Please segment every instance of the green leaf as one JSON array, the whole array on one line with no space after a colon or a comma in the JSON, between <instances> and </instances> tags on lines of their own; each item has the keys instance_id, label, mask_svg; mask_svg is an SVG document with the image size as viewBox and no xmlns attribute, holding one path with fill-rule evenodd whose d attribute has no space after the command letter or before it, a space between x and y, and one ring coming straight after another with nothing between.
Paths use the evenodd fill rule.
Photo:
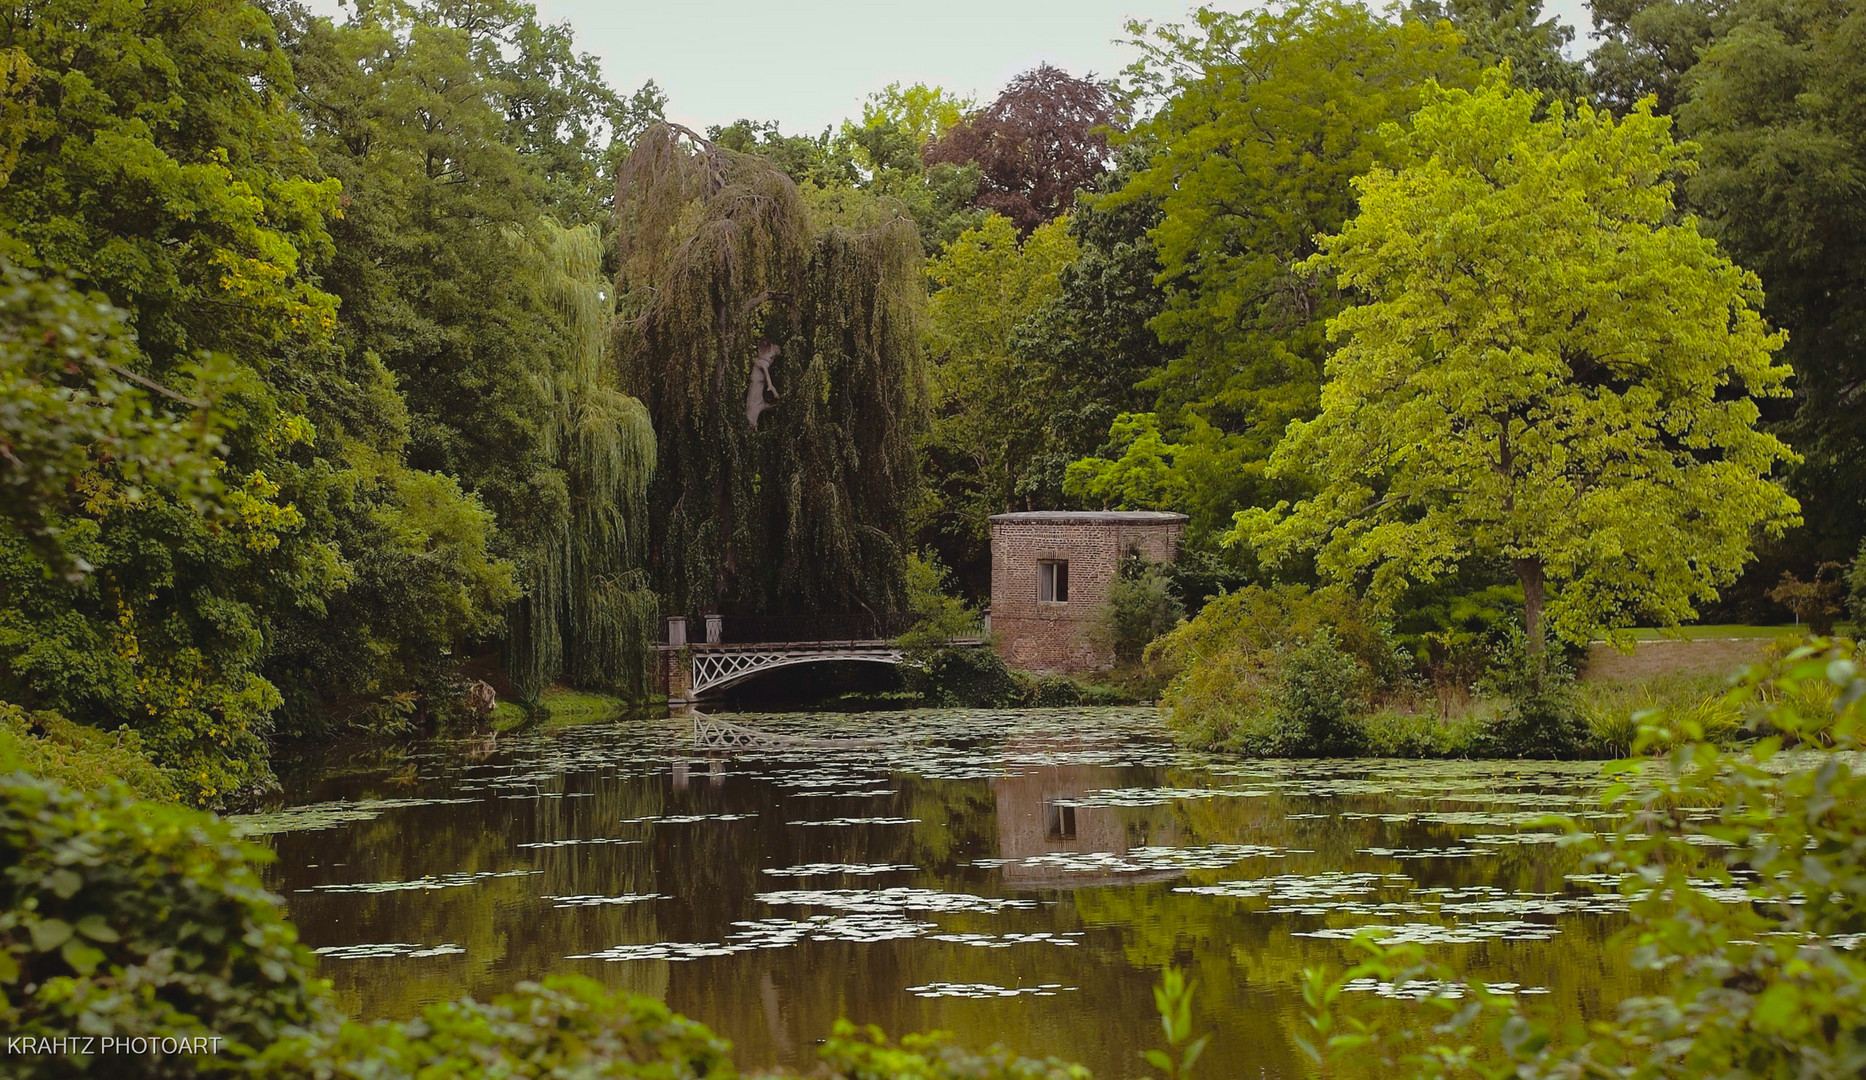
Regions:
<instances>
[{"instance_id":1,"label":"green leaf","mask_svg":"<svg viewBox=\"0 0 1866 1080\"><path fill-rule=\"evenodd\" d=\"M74 938L65 942L61 950L62 956L71 967L83 975L91 975L105 959L105 954L100 950Z\"/></svg>"},{"instance_id":2,"label":"green leaf","mask_svg":"<svg viewBox=\"0 0 1866 1080\"><path fill-rule=\"evenodd\" d=\"M1778 1030L1787 1026L1801 1008L1801 994L1797 988L1784 984L1778 984L1769 988L1758 998L1751 1016L1752 1026L1767 1030Z\"/></svg>"},{"instance_id":3,"label":"green leaf","mask_svg":"<svg viewBox=\"0 0 1866 1080\"><path fill-rule=\"evenodd\" d=\"M1149 1064L1170 1076L1173 1074L1173 1063L1170 1057L1162 1051L1155 1049L1142 1052L1143 1059Z\"/></svg>"},{"instance_id":4,"label":"green leaf","mask_svg":"<svg viewBox=\"0 0 1866 1080\"><path fill-rule=\"evenodd\" d=\"M101 914L90 914L79 920L76 928L77 932L94 941L112 943L119 941L121 937L108 923Z\"/></svg>"},{"instance_id":5,"label":"green leaf","mask_svg":"<svg viewBox=\"0 0 1866 1080\"><path fill-rule=\"evenodd\" d=\"M77 893L83 884L83 879L77 872L67 868L58 868L49 877L50 885L54 893L62 899L68 899Z\"/></svg>"},{"instance_id":6,"label":"green leaf","mask_svg":"<svg viewBox=\"0 0 1866 1080\"><path fill-rule=\"evenodd\" d=\"M71 938L74 927L62 920L53 918L39 920L31 924L30 932L36 951L45 952L57 948Z\"/></svg>"}]
</instances>

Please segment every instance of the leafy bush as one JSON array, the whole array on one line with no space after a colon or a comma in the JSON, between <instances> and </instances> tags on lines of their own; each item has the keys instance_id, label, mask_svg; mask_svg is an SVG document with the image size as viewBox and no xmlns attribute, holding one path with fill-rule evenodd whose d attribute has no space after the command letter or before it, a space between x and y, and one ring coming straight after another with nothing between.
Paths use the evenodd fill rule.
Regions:
<instances>
[{"instance_id":1,"label":"leafy bush","mask_svg":"<svg viewBox=\"0 0 1866 1080\"><path fill-rule=\"evenodd\" d=\"M175 801L179 791L171 776L144 754L139 737L127 727L112 734L71 722L53 711L30 712L0 701L0 770L19 768L32 775L80 790L94 790L121 783L139 798L160 801Z\"/></svg>"},{"instance_id":2,"label":"leafy bush","mask_svg":"<svg viewBox=\"0 0 1866 1080\"><path fill-rule=\"evenodd\" d=\"M1320 709L1325 680L1319 671L1332 669L1319 648L1301 663L1320 666L1315 672L1296 672L1289 657L1310 645L1326 630L1331 648L1352 660L1355 670L1351 695L1357 709L1400 685L1404 668L1390 638L1368 605L1343 591L1287 586L1267 588L1253 586L1213 599L1198 616L1147 647L1147 659L1176 674L1162 698L1162 710L1178 738L1192 745L1222 748L1258 755L1316 752L1299 737L1289 749L1289 720L1299 714L1282 708L1292 677L1307 681L1305 710ZM1317 714L1295 723L1297 736Z\"/></svg>"},{"instance_id":3,"label":"leafy bush","mask_svg":"<svg viewBox=\"0 0 1866 1080\"><path fill-rule=\"evenodd\" d=\"M890 1042L878 1026L858 1027L841 1020L819 1056L837 1080L1090 1080L1088 1069L1052 1058L1039 1061L1018 1056L997 1046L980 1053L953 1044L948 1035L937 1033L904 1036L898 1044Z\"/></svg>"},{"instance_id":4,"label":"leafy bush","mask_svg":"<svg viewBox=\"0 0 1866 1080\"><path fill-rule=\"evenodd\" d=\"M1375 711L1360 722L1366 755L1374 757L1426 759L1475 757L1482 752L1484 738L1492 718L1482 711L1473 711L1456 718L1446 719L1433 714L1388 708Z\"/></svg>"},{"instance_id":5,"label":"leafy bush","mask_svg":"<svg viewBox=\"0 0 1866 1080\"><path fill-rule=\"evenodd\" d=\"M1323 626L1285 657L1276 705L1278 752L1284 756L1346 756L1362 751L1367 740L1357 720L1366 707L1359 690L1363 681L1359 662L1339 647L1331 629Z\"/></svg>"},{"instance_id":6,"label":"leafy bush","mask_svg":"<svg viewBox=\"0 0 1866 1080\"><path fill-rule=\"evenodd\" d=\"M310 1033L279 1042L264 1057L267 1075L285 1080L412 1080L429 1077L497 1076L511 1078L641 1078L645 1080L713 1080L737 1076L727 1044L702 1024L680 1017L652 998L615 994L593 980L578 976L552 976L539 983L525 983L487 1003L465 1000L433 1004L408 1021L346 1022L334 1034Z\"/></svg>"},{"instance_id":7,"label":"leafy bush","mask_svg":"<svg viewBox=\"0 0 1866 1080\"><path fill-rule=\"evenodd\" d=\"M207 815L178 806L137 803L120 787L86 795L18 773L0 778L0 1030L19 1036L221 1037L220 1053L209 1056L130 1054L100 1057L9 1055L9 1076L22 1080L92 1075L119 1078L186 1076L239 1070L241 1062L299 1027L320 1023L329 1015L323 987L312 975L312 958L250 865L271 853L234 839L228 827Z\"/></svg>"},{"instance_id":8,"label":"leafy bush","mask_svg":"<svg viewBox=\"0 0 1866 1080\"><path fill-rule=\"evenodd\" d=\"M1317 1041L1304 1047L1319 1061L1393 1078L1638 1076L1659 1080L1710 1077L1858 1077L1866 1053L1866 952L1858 947L1866 919L1866 774L1857 770L1866 742L1866 672L1853 642L1815 639L1754 673L1725 699L1756 739L1741 755L1724 751L1691 719L1648 723L1632 747L1636 754L1670 744L1669 755L1615 765L1628 781L1609 790L1603 807L1620 822L1601 838L1597 819L1568 823L1601 875L1619 880L1632 920L1615 945L1647 983L1640 996L1606 1004L1587 1026L1560 1027L1528 1000L1495 993L1441 965L1427 964L1420 946L1373 947L1372 959L1332 979L1319 970L1305 973L1305 995ZM1459 992L1388 1002L1371 995L1340 993L1355 979L1459 987ZM1781 751L1789 741L1821 750Z\"/></svg>"},{"instance_id":9,"label":"leafy bush","mask_svg":"<svg viewBox=\"0 0 1866 1080\"><path fill-rule=\"evenodd\" d=\"M1515 633L1497 650L1492 667L1478 686L1482 692L1504 699L1505 704L1486 736L1486 752L1491 756L1512 758L1571 759L1585 756L1591 748L1591 735L1575 684L1573 672L1559 652L1550 647L1537 656L1529 653L1524 635Z\"/></svg>"},{"instance_id":10,"label":"leafy bush","mask_svg":"<svg viewBox=\"0 0 1866 1080\"><path fill-rule=\"evenodd\" d=\"M1101 608L1093 634L1096 644L1108 650L1119 665L1138 664L1150 643L1177 627L1184 620L1185 608L1174 592L1174 583L1167 567L1134 556L1123 559L1120 571L1110 584L1108 598Z\"/></svg>"},{"instance_id":11,"label":"leafy bush","mask_svg":"<svg viewBox=\"0 0 1866 1080\"><path fill-rule=\"evenodd\" d=\"M1461 574L1440 582L1411 587L1396 606L1394 625L1396 642L1406 652L1438 698L1441 715L1448 715L1467 701L1474 685L1489 665L1492 653L1522 621L1523 594L1520 585L1481 585Z\"/></svg>"},{"instance_id":12,"label":"leafy bush","mask_svg":"<svg viewBox=\"0 0 1866 1080\"><path fill-rule=\"evenodd\" d=\"M1024 701L1025 686L993 648L947 646L929 651L916 658L910 653L910 662L901 666L902 679L906 687L932 706L986 708L1010 706Z\"/></svg>"},{"instance_id":13,"label":"leafy bush","mask_svg":"<svg viewBox=\"0 0 1866 1080\"><path fill-rule=\"evenodd\" d=\"M980 629L978 615L950 590L950 573L930 550L923 555L909 555L905 561L904 575L907 609L915 618L914 624L897 642L911 658L924 657L949 645L956 638L976 636Z\"/></svg>"}]
</instances>

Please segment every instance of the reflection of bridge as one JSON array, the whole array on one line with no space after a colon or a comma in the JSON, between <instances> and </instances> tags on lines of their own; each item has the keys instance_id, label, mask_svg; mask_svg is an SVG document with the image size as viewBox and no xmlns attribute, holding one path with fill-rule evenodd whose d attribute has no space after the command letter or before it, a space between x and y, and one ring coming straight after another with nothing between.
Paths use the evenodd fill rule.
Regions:
<instances>
[{"instance_id":1,"label":"reflection of bridge","mask_svg":"<svg viewBox=\"0 0 1866 1080\"><path fill-rule=\"evenodd\" d=\"M773 749L843 749L900 745L902 738L818 738L769 732L735 723L692 710L692 738L699 748L710 750Z\"/></svg>"},{"instance_id":2,"label":"reflection of bridge","mask_svg":"<svg viewBox=\"0 0 1866 1080\"><path fill-rule=\"evenodd\" d=\"M686 709L700 698L777 668L833 661L902 664L905 656L893 640L913 626L914 616L864 613L841 615L794 616L705 616L703 641L689 641L685 617L667 618L665 643L657 647L671 707ZM955 639L954 645L980 645L985 641L982 636Z\"/></svg>"}]
</instances>

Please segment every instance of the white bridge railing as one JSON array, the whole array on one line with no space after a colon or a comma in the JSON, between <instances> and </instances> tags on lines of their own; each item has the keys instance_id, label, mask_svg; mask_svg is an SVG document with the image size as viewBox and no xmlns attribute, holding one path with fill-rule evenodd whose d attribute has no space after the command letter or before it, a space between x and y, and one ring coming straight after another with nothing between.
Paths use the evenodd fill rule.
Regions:
<instances>
[{"instance_id":1,"label":"white bridge railing","mask_svg":"<svg viewBox=\"0 0 1866 1080\"><path fill-rule=\"evenodd\" d=\"M843 642L839 643L792 643L756 646L716 646L691 649L689 694L696 696L737 683L760 673L782 667L833 660L899 664L904 659L901 650L887 642Z\"/></svg>"}]
</instances>

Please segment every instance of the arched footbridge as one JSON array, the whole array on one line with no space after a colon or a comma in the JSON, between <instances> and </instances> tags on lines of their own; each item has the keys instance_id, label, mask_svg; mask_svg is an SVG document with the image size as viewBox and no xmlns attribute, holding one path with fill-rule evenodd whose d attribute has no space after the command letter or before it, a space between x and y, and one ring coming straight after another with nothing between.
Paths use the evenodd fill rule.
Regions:
<instances>
[{"instance_id":1,"label":"arched footbridge","mask_svg":"<svg viewBox=\"0 0 1866 1080\"><path fill-rule=\"evenodd\" d=\"M852 662L900 665L906 659L894 640L913 626L913 615L861 614L790 616L708 616L696 627L680 616L666 619L664 643L657 647L671 707L684 708L763 673L784 667L829 662ZM956 645L983 646L988 628L982 626L977 636L954 639ZM702 631L693 640L689 640L689 629Z\"/></svg>"}]
</instances>

